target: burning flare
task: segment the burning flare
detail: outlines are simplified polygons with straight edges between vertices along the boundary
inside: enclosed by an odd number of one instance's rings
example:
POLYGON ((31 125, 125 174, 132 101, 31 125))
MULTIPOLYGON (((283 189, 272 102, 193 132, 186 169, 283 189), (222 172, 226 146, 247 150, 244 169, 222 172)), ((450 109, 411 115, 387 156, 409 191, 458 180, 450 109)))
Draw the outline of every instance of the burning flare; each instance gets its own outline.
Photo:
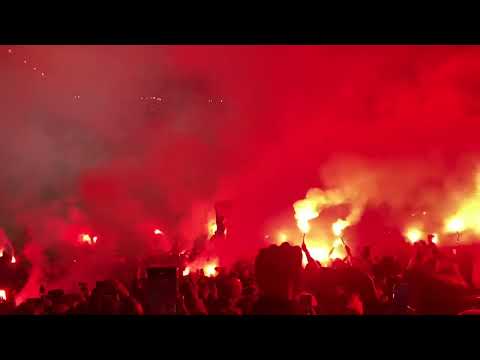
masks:
POLYGON ((418 241, 423 237, 423 235, 422 231, 417 228, 409 228, 405 234, 405 235, 411 244, 413 244, 418 241))
POLYGON ((155 235, 163 235, 163 232, 159 229, 155 229, 154 232, 155 235))
POLYGON ((7 299, 6 295, 6 291, 4 289, 0 289, 0 301, 6 301, 7 299))
POLYGON ((316 202, 310 199, 304 199, 298 201, 294 203, 295 218, 297 222, 297 225, 301 232, 305 234, 309 232, 310 228, 309 221, 314 219, 318 217, 319 213, 316 208, 316 202))
POLYGON ((210 219, 208 222, 207 226, 208 236, 211 237, 215 234, 217 230, 217 226, 216 219, 210 219))
POLYGON ((338 219, 335 223, 332 224, 332 230, 335 236, 339 237, 342 236, 343 230, 351 224, 347 221, 342 219, 338 219))
POLYGON ((79 241, 83 243, 91 245, 96 243, 98 239, 98 237, 96 236, 91 237, 89 234, 84 233, 79 235, 79 241))
POLYGON ((459 233, 465 230, 465 223, 461 218, 457 217, 452 217, 446 221, 445 228, 445 232, 448 233, 459 233))

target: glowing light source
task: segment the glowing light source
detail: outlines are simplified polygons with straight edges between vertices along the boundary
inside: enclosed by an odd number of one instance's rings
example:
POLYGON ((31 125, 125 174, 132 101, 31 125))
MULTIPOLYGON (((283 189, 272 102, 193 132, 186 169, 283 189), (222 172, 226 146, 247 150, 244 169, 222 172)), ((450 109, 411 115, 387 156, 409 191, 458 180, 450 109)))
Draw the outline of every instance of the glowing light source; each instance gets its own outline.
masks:
POLYGON ((187 266, 183 271, 182 274, 184 276, 188 276, 190 273, 190 267, 187 266))
POLYGON ((155 229, 154 232, 155 235, 163 235, 163 232, 159 229, 155 229))
POLYGON ((433 235, 432 242, 435 244, 439 244, 439 238, 438 234, 434 233, 431 235, 433 235))
POLYGON ((278 235, 278 239, 280 243, 286 242, 288 240, 288 236, 283 232, 279 232, 278 235))
POLYGON ((342 246, 343 243, 341 239, 340 238, 336 238, 333 243, 332 246, 336 248, 337 247, 342 246))
POLYGON ((215 219, 211 219, 208 221, 207 228, 207 229, 209 237, 211 237, 215 234, 217 230, 217 226, 216 221, 215 219))
POLYGON ((217 272, 216 268, 218 267, 218 260, 214 260, 207 263, 203 266, 203 271, 206 277, 211 277, 215 276, 217 272))
POLYGON ((0 300, 5 301, 7 300, 6 293, 7 292, 3 289, 0 289, 0 300))
POLYGON ((12 49, 8 49, 8 53, 11 54, 12 53, 12 49))
POLYGON ((461 218, 455 217, 448 220, 447 221, 445 225, 445 231, 448 233, 457 233, 461 232, 465 229, 465 225, 464 221, 461 218))
POLYGON ((12 264, 16 263, 16 260, 15 256, 12 256, 11 262, 12 264))
POLYGON ((319 213, 316 208, 316 203, 310 199, 304 199, 294 203, 295 218, 297 222, 297 225, 301 232, 305 234, 309 232, 310 228, 309 221, 314 219, 318 217, 319 213))
MULTIPOLYGON (((329 260, 329 253, 328 249, 324 246, 318 245, 310 245, 308 249, 311 257, 322 264, 323 265, 327 264, 329 260)), ((303 252, 302 261, 303 266, 306 266, 308 262, 306 255, 303 252)))
POLYGON ((98 237, 96 236, 92 237, 88 234, 84 233, 79 235, 79 241, 83 243, 91 245, 96 243, 98 239, 98 237))
POLYGON ((421 239, 423 235, 422 231, 417 228, 409 228, 405 234, 410 243, 412 243, 412 244, 420 240, 421 239))
POLYGON ((332 230, 335 236, 341 236, 342 234, 344 229, 350 225, 348 221, 342 219, 338 219, 335 223, 332 224, 332 230))

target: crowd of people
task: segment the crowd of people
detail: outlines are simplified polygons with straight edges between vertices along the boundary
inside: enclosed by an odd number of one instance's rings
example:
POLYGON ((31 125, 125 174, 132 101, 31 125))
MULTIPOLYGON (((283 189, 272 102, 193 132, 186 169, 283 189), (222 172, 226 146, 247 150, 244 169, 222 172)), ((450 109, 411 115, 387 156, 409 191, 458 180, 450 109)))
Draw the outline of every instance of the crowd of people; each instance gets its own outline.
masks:
POLYGON ((347 257, 343 259, 335 259, 326 267, 311 257, 305 243, 300 247, 285 243, 279 246, 273 245, 260 251, 253 266, 239 264, 228 272, 220 269, 216 277, 205 277, 200 271, 180 279, 180 290, 177 308, 179 314, 248 315, 359 315, 456 314, 476 313, 480 305, 480 295, 472 281, 472 259, 462 256, 451 249, 439 249, 430 235, 426 241, 418 241, 412 247, 412 256, 406 264, 391 256, 373 258, 369 247, 365 247, 359 256, 353 256, 351 250, 346 246, 347 257), (308 261, 306 267, 302 268, 302 251, 306 254, 308 261))
POLYGON ((253 262, 238 262, 229 269, 217 268, 215 276, 206 276, 202 270, 191 272, 183 277, 181 265, 174 273, 173 286, 162 288, 171 290, 171 294, 160 294, 155 298, 147 277, 136 277, 130 284, 117 280, 98 281, 90 292, 86 283, 79 283, 77 293, 66 293, 60 289, 47 290, 41 285, 37 297, 28 299, 16 306, 14 290, 0 297, 0 314, 58 315, 71 314, 139 315, 150 314, 206 315, 352 315, 389 314, 449 314, 476 313, 480 305, 480 296, 472 280, 472 262, 451 249, 438 248, 430 237, 425 241, 418 241, 413 246, 409 261, 405 263, 392 256, 372 257, 370 248, 366 247, 356 256, 346 244, 346 258, 333 260, 326 267, 311 256, 304 242, 301 247, 285 243, 261 249, 253 262), (152 301, 167 302, 165 306, 152 305, 152 301), (301 265, 303 253, 308 261, 306 266, 301 265))

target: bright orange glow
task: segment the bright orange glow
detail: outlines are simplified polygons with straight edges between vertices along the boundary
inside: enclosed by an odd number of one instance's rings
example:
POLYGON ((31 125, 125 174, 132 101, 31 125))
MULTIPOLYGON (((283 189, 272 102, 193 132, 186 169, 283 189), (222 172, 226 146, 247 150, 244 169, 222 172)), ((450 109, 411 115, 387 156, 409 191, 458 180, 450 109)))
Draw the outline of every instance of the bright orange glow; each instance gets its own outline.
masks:
POLYGON ((95 236, 93 238, 88 234, 80 234, 79 237, 79 241, 83 243, 85 243, 91 245, 95 243, 97 243, 96 242, 98 238, 99 237, 95 236))
POLYGON ((433 236, 432 241, 433 243, 438 245, 439 243, 439 238, 438 234, 434 233, 432 234, 433 236))
POLYGON ((218 267, 218 260, 214 260, 207 263, 203 266, 203 271, 206 277, 211 277, 215 276, 217 272, 216 268, 218 267))
POLYGON ((343 244, 342 240, 340 238, 336 238, 333 243, 332 246, 333 247, 335 248, 338 247, 342 246, 343 244))
POLYGON ((6 291, 4 289, 0 289, 0 300, 6 301, 7 300, 6 295, 6 291))
POLYGON ((284 233, 283 232, 279 232, 278 235, 278 239, 280 243, 286 242, 288 240, 288 236, 284 233))
POLYGON ((161 235, 164 233, 159 229, 155 229, 154 232, 155 235, 161 235))
POLYGON ((417 228, 409 228, 405 234, 410 243, 412 243, 412 244, 420 240, 421 239, 423 235, 422 231, 417 228))
POLYGON ((455 217, 448 219, 445 225, 445 231, 448 233, 456 233, 464 231, 466 226, 464 220, 458 217, 455 217))
MULTIPOLYGON (((328 253, 329 253, 328 249, 324 246, 318 245, 309 245, 308 248, 310 254, 312 258, 319 262, 323 265, 325 265, 328 263, 329 259, 328 253)), ((302 261, 302 263, 304 267, 307 265, 308 261, 306 256, 303 252, 302 261)))
POLYGON ((215 234, 217 230, 217 226, 216 221, 215 219, 211 219, 208 221, 207 228, 207 229, 209 237, 211 237, 215 234))
POLYGON ((335 223, 332 224, 332 230, 335 236, 341 236, 343 232, 344 229, 350 225, 351 224, 347 221, 342 219, 338 219, 335 223))
POLYGON ((184 276, 188 276, 190 273, 190 267, 187 266, 183 271, 182 274, 184 276))
POLYGON ((317 207, 316 202, 310 199, 304 199, 298 201, 294 203, 295 218, 297 222, 297 225, 301 232, 307 234, 310 230, 309 221, 314 219, 318 217, 319 213, 316 208, 317 207))
POLYGON ((16 263, 16 260, 15 256, 12 256, 11 263, 16 263))

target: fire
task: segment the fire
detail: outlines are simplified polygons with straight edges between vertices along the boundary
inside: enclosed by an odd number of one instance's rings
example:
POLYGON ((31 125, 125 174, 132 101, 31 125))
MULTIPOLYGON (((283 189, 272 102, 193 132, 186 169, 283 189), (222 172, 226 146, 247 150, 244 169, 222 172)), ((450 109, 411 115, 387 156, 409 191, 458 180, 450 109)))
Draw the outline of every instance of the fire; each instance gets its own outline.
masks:
POLYGON ((314 219, 318 217, 319 213, 316 207, 317 207, 316 202, 310 199, 304 199, 298 201, 294 203, 295 219, 296 219, 298 228, 305 234, 309 232, 310 228, 309 221, 314 219))
MULTIPOLYGON (((310 245, 308 249, 310 254, 312 258, 318 261, 323 265, 327 264, 329 260, 329 253, 328 249, 324 246, 318 245, 310 245)), ((305 254, 303 254, 302 261, 303 266, 306 266, 308 262, 307 258, 305 254)))
POLYGON ((433 236, 432 241, 433 243, 438 245, 439 243, 439 238, 438 234, 434 233, 432 234, 433 236))
POLYGON ((7 292, 3 289, 0 289, 0 300, 5 301, 7 300, 6 293, 7 292))
POLYGON ((217 272, 216 268, 218 267, 218 261, 216 260, 212 260, 214 261, 209 262, 203 266, 203 271, 206 277, 211 277, 215 276, 217 272))
POLYGON ((12 256, 11 263, 13 263, 11 264, 16 263, 16 259, 15 256, 12 256))
POLYGON ((466 226, 464 220, 458 217, 454 217, 447 220, 445 226, 445 231, 448 233, 458 233, 464 231, 466 226))
POLYGON ((422 238, 423 234, 422 231, 417 228, 411 228, 407 230, 406 234, 405 234, 407 238, 412 244, 418 241, 422 238))
POLYGON ((461 203, 459 208, 452 217, 448 218, 445 224, 445 232, 450 233, 460 233, 466 230, 471 230, 480 235, 480 171, 476 175, 476 187, 475 192, 468 197, 461 203))
POLYGON ((197 260, 187 266, 182 273, 184 277, 185 276, 189 275, 190 273, 195 272, 201 269, 203 270, 204 275, 208 277, 212 277, 216 275, 217 274, 217 270, 215 269, 219 266, 219 262, 218 258, 214 258, 216 259, 211 259, 207 260, 203 259, 201 260, 197 260))
POLYGON ((336 248, 342 246, 343 244, 342 240, 340 238, 336 238, 333 243, 332 246, 332 247, 336 248))
POLYGON ((288 239, 288 235, 283 232, 279 232, 278 235, 278 239, 280 243, 283 243, 287 241, 288 239))
POLYGON ((334 235, 338 236, 338 237, 342 235, 344 229, 350 225, 351 224, 347 221, 342 219, 338 219, 335 223, 332 224, 332 230, 334 234, 334 235))
POLYGON ((163 232, 159 229, 155 229, 154 232, 155 235, 163 235, 163 232))
POLYGON ((210 219, 212 220, 209 220, 207 225, 207 229, 209 236, 210 237, 211 237, 215 234, 217 230, 217 226, 216 221, 215 219, 210 219))
POLYGON ((79 235, 79 241, 83 243, 85 243, 91 245, 96 243, 98 239, 98 237, 96 236, 91 237, 89 234, 84 233, 79 235))

